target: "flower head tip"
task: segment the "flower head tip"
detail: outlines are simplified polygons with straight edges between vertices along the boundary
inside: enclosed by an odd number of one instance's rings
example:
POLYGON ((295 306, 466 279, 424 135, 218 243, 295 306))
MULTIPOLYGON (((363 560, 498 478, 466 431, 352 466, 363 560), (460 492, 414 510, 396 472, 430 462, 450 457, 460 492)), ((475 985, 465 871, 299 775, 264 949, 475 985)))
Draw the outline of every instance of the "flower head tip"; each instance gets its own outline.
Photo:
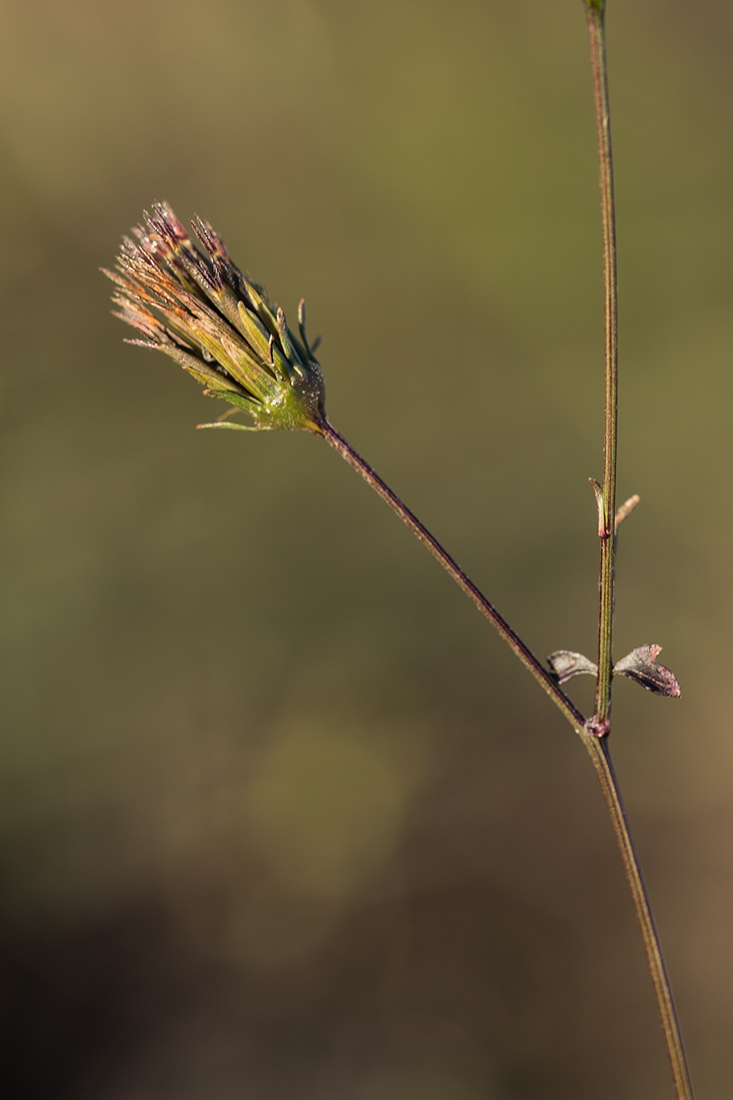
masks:
POLYGON ((114 314, 138 330, 143 337, 128 342, 165 352, 206 388, 205 395, 222 399, 250 415, 254 424, 247 426, 225 421, 231 410, 210 427, 262 429, 302 429, 320 433, 325 422, 323 373, 306 336, 304 302, 299 303, 299 336, 290 331, 284 314, 261 286, 242 274, 229 258, 226 248, 208 223, 196 216, 191 224, 204 252, 192 243, 185 228, 167 203, 156 203, 133 233, 135 239, 124 237, 114 272, 104 270, 117 287, 113 300, 117 308, 114 314))

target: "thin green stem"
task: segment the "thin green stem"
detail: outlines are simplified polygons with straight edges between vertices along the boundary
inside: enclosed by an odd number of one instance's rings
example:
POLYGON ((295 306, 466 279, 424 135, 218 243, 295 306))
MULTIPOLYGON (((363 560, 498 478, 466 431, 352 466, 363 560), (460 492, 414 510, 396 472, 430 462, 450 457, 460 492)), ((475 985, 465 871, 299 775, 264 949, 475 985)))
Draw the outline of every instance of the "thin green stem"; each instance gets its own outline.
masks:
POLYGON ((555 679, 528 647, 423 524, 333 426, 326 418, 322 423, 321 430, 324 438, 364 479, 407 525, 494 627, 550 697, 579 735, 584 730, 586 721, 583 715, 562 690, 555 679))
POLYGON ((604 28, 604 3, 588 3, 586 7, 593 77, 598 146, 600 191, 602 220, 605 330, 605 381, 604 464, 599 529, 601 545, 598 634, 598 669, 593 730, 600 734, 610 730, 612 659, 612 635, 614 600, 614 558, 615 554, 614 523, 616 508, 616 455, 617 451, 618 363, 616 241, 612 156, 604 28))
POLYGON ((610 730, 616 531, 616 479, 618 400, 618 326, 615 210, 612 153, 605 41, 605 0, 586 0, 597 132, 603 251, 605 333, 604 350, 605 379, 604 458, 602 493, 599 505, 599 535, 601 544, 599 589, 598 644, 598 668, 594 714, 585 743, 597 772, 622 859, 637 915, 653 983, 678 1100, 693 1100, 693 1091, 671 989, 649 900, 612 764, 606 736, 610 730))
POLYGON ((676 1094, 678 1100, 695 1100, 681 1033, 668 976, 646 886, 630 829, 618 783, 612 763, 607 739, 586 735, 583 739, 597 773, 611 821, 640 926, 649 969, 654 987, 676 1094))

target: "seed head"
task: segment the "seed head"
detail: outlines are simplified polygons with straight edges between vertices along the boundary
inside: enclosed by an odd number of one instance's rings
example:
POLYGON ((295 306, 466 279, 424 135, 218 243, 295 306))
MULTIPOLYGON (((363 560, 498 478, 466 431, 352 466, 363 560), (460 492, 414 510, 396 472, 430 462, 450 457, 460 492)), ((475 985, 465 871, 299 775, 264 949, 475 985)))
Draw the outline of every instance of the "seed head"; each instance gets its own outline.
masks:
POLYGON ((132 229, 135 240, 124 236, 115 271, 104 271, 118 287, 113 297, 117 316, 135 328, 144 336, 127 342, 165 352, 206 388, 204 394, 224 400, 249 414, 254 423, 248 426, 225 421, 231 410, 210 427, 262 429, 301 429, 320 433, 325 422, 323 374, 306 336, 304 301, 299 306, 299 337, 289 329, 284 314, 257 283, 244 276, 231 261, 224 245, 207 222, 195 216, 191 224, 204 252, 192 244, 186 230, 167 203, 157 203, 144 216, 145 224, 132 229))

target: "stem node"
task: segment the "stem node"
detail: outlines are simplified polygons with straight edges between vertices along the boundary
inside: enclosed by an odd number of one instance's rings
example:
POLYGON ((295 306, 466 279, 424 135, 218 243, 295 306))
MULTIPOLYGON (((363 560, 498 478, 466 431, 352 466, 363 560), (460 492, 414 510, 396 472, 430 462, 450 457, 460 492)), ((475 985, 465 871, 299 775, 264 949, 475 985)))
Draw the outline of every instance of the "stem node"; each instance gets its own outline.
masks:
POLYGON ((595 739, 599 740, 608 736, 610 732, 610 721, 600 722, 593 716, 586 721, 584 728, 589 735, 595 739))

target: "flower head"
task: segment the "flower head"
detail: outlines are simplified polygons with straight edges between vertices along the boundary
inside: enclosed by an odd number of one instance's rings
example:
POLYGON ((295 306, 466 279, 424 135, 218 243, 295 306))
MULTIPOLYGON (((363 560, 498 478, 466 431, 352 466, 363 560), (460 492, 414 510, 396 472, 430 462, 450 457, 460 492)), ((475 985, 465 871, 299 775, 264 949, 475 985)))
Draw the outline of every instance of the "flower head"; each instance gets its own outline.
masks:
MULTIPOLYGON (((251 429, 303 429, 320 433, 325 419, 323 374, 306 337, 304 302, 299 307, 299 337, 289 329, 283 311, 271 302, 266 291, 239 271, 229 258, 226 248, 208 223, 196 216, 191 224, 204 252, 195 246, 168 203, 157 203, 144 216, 145 225, 133 228, 134 240, 125 236, 114 272, 104 271, 116 285, 114 314, 141 332, 144 338, 127 341, 164 352, 203 385, 207 396, 223 399, 252 417, 251 429)), ((220 419, 214 426, 237 428, 246 427, 220 419)))

